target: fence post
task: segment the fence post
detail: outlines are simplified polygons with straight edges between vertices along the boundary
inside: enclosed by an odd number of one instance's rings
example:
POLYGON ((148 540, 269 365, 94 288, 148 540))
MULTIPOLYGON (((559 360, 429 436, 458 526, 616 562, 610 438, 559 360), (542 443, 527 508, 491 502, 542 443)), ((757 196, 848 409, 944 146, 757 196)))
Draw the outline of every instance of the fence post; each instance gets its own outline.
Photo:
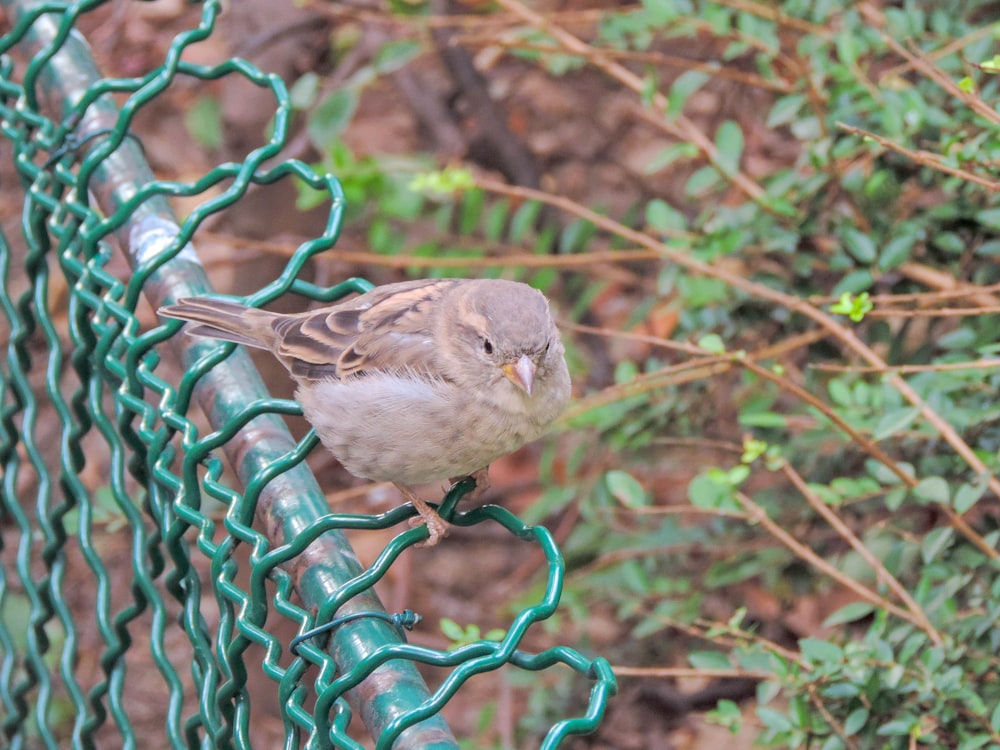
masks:
MULTIPOLYGON (((70 30, 72 18, 65 14, 38 11, 53 4, 22 0, 0 0, 11 24, 21 32, 18 51, 38 62, 40 54, 49 57, 37 71, 38 92, 29 92, 29 99, 38 94, 40 107, 53 120, 70 123, 83 153, 99 146, 102 139, 87 140, 119 124, 119 110, 109 94, 98 97, 80 114, 76 108, 89 88, 102 78, 83 38, 70 30)), ((287 544, 304 528, 329 512, 325 497, 305 463, 275 477, 262 489, 256 509, 257 521, 275 547, 287 544)), ((362 717, 375 739, 394 718, 421 705, 430 694, 414 663, 397 658, 381 666, 347 695, 354 711, 362 717)), ((363 570, 343 533, 329 530, 286 567, 306 607, 314 611, 363 570)), ((247 353, 240 349, 202 377, 194 395, 216 429, 252 401, 269 396, 247 353)), ((127 138, 96 167, 87 186, 106 215, 114 215, 142 187, 155 179, 139 147, 131 138, 127 138)), ((295 448, 295 444, 282 419, 273 413, 256 417, 224 447, 243 483, 295 448)), ((152 250, 166 248, 177 238, 178 224, 165 197, 155 196, 136 207, 114 233, 136 268, 152 250)), ((210 293, 212 289, 195 251, 186 249, 150 274, 142 290, 154 307, 174 301, 178 297, 210 293)), ((329 648, 343 673, 378 648, 402 642, 395 627, 379 619, 367 617, 333 633, 329 648)), ((459 747, 443 719, 435 715, 404 731, 394 745, 397 750, 445 750, 459 747)), ((182 367, 189 368, 214 344, 179 336, 173 342, 182 367)), ((368 589, 344 604, 337 614, 385 610, 374 592, 368 589)), ((66 6, 67 14, 77 6, 66 6)))

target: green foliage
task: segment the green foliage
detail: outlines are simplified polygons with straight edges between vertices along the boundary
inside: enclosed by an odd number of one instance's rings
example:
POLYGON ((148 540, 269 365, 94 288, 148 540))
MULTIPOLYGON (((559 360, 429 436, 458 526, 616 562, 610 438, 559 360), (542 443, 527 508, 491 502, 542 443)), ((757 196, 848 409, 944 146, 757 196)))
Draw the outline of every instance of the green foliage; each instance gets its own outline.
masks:
POLYGON ((410 188, 416 192, 426 192, 433 195, 446 196, 458 191, 470 190, 475 186, 471 173, 463 169, 447 169, 439 171, 417 174, 410 183, 410 188))
POLYGON ((440 623, 441 633, 452 642, 448 649, 453 650, 482 640, 491 641, 501 641, 507 632, 502 629, 492 629, 483 634, 479 625, 471 624, 463 627, 450 618, 441 618, 440 623))
POLYGON ((223 143, 221 106, 217 98, 209 96, 203 96, 198 98, 189 110, 185 112, 184 120, 185 126, 190 134, 198 143, 207 148, 219 148, 223 143))
MULTIPOLYGON (((1000 586, 995 476, 1000 466, 1000 371, 981 362, 997 354, 994 284, 1000 283, 1000 209, 994 177, 1000 153, 996 113, 1000 92, 994 34, 979 26, 989 6, 908 3, 874 8, 800 0, 772 6, 646 0, 601 14, 587 56, 564 48, 551 28, 513 27, 505 38, 520 65, 535 65, 568 87, 579 74, 605 75, 612 60, 641 60, 620 93, 671 136, 635 174, 670 182, 670 195, 647 188, 621 216, 590 206, 628 229, 617 233, 573 211, 554 219, 540 203, 482 192, 465 168, 438 170, 426 159, 357 158, 339 140, 352 99, 317 105, 302 84, 326 167, 340 177, 375 252, 427 258, 414 274, 500 274, 523 279, 550 293, 565 319, 587 322, 616 283, 615 275, 544 267, 547 257, 634 248, 637 232, 664 260, 629 269, 644 297, 630 298, 626 330, 667 309, 677 314, 670 347, 617 351, 567 334, 568 357, 585 399, 567 424, 585 438, 570 448, 547 448, 542 497, 526 515, 538 523, 577 502, 580 518, 562 547, 571 573, 561 615, 584 629, 595 611, 610 612, 633 636, 621 653, 647 664, 674 659, 681 633, 697 630, 718 648, 691 647, 694 668, 730 667, 769 675, 757 689, 760 742, 766 746, 823 748, 1000 747, 1000 586), (831 592, 854 597, 793 644, 764 639, 743 610, 719 625, 705 613, 742 600, 740 587, 760 587, 785 613, 801 598, 822 602, 831 592), (697 43, 704 54, 686 71, 658 62, 657 53, 697 43), (501 269, 484 261, 507 254, 540 261, 501 269), (754 106, 726 107, 725 100, 751 91, 754 106), (696 372, 700 357, 714 369, 695 377, 679 371, 685 363, 696 372), (705 102, 722 102, 718 116, 705 116, 705 102), (789 535, 779 539, 761 518, 789 535)), ((376 77, 413 59, 417 49, 409 42, 385 50, 371 70, 376 77)), ((750 713, 724 700, 706 718, 737 732, 750 713)), ((454 624, 444 632, 458 644, 480 636, 454 624)))
POLYGON ((840 297, 837 303, 830 307, 831 312, 848 316, 853 322, 858 323, 862 321, 867 313, 871 312, 874 306, 870 299, 870 295, 866 291, 854 297, 848 292, 844 292, 840 297))

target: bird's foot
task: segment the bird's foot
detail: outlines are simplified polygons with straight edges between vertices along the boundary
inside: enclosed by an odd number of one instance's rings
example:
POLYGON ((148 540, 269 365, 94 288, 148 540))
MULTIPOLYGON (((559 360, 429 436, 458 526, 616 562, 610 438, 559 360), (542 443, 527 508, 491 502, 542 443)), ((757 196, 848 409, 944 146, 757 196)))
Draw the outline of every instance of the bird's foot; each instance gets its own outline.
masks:
POLYGON ((449 533, 451 525, 438 514, 428 503, 418 496, 408 486, 396 484, 396 486, 407 501, 411 503, 420 515, 410 520, 410 524, 413 528, 425 523, 428 530, 429 536, 427 540, 416 546, 423 547, 432 547, 437 545, 439 541, 449 533))
MULTIPOLYGON (((468 501, 475 502, 479 501, 492 486, 488 474, 489 467, 487 466, 467 475, 475 481, 475 487, 462 499, 468 501)), ((463 476, 450 479, 453 485, 466 477, 463 476)))

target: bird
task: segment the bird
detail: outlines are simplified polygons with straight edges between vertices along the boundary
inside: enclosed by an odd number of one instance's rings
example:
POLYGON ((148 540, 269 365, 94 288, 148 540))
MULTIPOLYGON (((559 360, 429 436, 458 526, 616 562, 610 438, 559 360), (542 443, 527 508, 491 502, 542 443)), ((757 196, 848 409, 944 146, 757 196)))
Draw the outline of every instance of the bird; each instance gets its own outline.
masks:
POLYGON ((449 524, 412 489, 416 485, 473 476, 478 496, 488 487, 488 467, 493 461, 542 436, 559 416, 570 398, 571 382, 561 338, 545 295, 527 284, 501 279, 425 279, 386 284, 335 305, 291 314, 268 312, 223 299, 202 297, 183 298, 158 310, 161 316, 189 321, 187 333, 270 351, 284 366, 297 385, 295 397, 322 443, 352 475, 369 480, 392 482, 420 514, 429 531, 425 546, 433 546, 448 533, 449 524))

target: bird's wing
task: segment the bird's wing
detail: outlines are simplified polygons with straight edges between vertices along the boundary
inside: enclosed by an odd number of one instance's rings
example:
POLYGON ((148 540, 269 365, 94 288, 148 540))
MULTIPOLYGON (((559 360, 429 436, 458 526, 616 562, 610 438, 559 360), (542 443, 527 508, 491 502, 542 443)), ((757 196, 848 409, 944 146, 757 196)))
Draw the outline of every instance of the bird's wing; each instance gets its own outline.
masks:
POLYGON ((460 281, 443 279, 413 281, 381 286, 348 302, 298 315, 285 316, 273 323, 278 341, 276 353, 294 375, 314 380, 362 376, 376 372, 399 372, 432 373, 438 370, 432 362, 439 353, 433 343, 432 317, 436 304, 444 292, 460 281))

